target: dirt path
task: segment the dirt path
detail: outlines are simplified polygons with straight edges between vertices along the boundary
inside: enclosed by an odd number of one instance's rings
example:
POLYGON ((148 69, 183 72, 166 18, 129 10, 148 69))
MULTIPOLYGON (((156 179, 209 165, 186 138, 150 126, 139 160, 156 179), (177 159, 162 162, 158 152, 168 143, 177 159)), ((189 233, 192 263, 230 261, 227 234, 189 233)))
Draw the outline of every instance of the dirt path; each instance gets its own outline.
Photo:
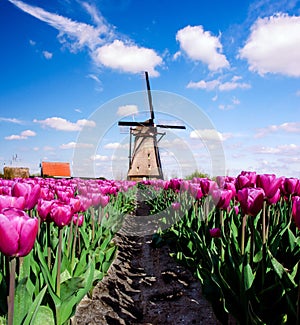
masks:
POLYGON ((199 281, 193 277, 191 273, 183 267, 177 264, 169 254, 171 250, 166 246, 159 248, 154 248, 151 244, 151 235, 147 235, 144 219, 148 212, 147 207, 139 205, 137 211, 138 216, 127 216, 124 226, 115 236, 115 241, 119 247, 117 256, 109 271, 108 275, 95 288, 91 298, 85 297, 76 310, 76 325, 85 325, 148 324, 160 325, 169 324, 196 324, 215 325, 219 324, 214 315, 208 302, 203 298, 199 281), (137 233, 137 229, 146 231, 144 236, 127 235, 133 233, 137 233))

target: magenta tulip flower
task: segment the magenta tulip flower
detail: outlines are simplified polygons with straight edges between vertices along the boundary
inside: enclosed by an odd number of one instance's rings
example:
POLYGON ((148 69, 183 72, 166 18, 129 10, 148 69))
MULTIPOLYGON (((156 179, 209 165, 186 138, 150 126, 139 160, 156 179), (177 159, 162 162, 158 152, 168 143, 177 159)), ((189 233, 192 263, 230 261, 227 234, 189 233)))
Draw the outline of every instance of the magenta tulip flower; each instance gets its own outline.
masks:
POLYGON ((189 188, 189 192, 196 200, 200 200, 203 196, 203 194, 201 188, 199 184, 190 184, 189 188))
POLYGON ((174 211, 178 211, 179 210, 181 206, 180 202, 173 202, 171 205, 171 206, 174 211))
POLYGON ((17 182, 13 184, 12 189, 12 196, 19 197, 21 196, 25 198, 26 203, 25 205, 25 209, 28 210, 32 209, 37 203, 40 196, 41 190, 41 189, 39 184, 25 183, 17 182))
POLYGON ((292 215, 295 223, 298 229, 300 230, 300 198, 299 196, 295 196, 293 199, 292 211, 292 215))
POLYGON ((36 237, 38 230, 38 218, 31 218, 23 211, 19 209, 13 208, 7 208, 2 210, 0 214, 0 251, 4 254, 8 256, 25 256, 29 254, 33 247, 36 237))
POLYGON ((203 178, 199 180, 202 192, 204 196, 206 196, 210 193, 211 193, 218 188, 218 186, 216 182, 209 179, 203 178))
POLYGON ((39 199, 37 206, 37 211, 39 216, 42 221, 48 221, 48 222, 52 221, 51 216, 50 218, 50 213, 52 206, 53 201, 43 200, 45 199, 39 199))
POLYGON ((220 228, 213 228, 209 230, 210 234, 210 236, 214 238, 218 238, 221 237, 221 232, 220 228))
POLYGON ((78 219, 78 226, 81 227, 84 221, 84 215, 82 214, 74 214, 73 218, 73 222, 75 226, 77 222, 78 219))
POLYGON ((237 190, 239 190, 246 187, 255 187, 256 181, 256 172, 249 172, 243 171, 236 177, 235 181, 235 185, 237 190))
POLYGON ((109 203, 110 197, 106 195, 101 195, 100 200, 100 206, 103 208, 109 203))
POLYGON ((52 204, 50 212, 50 216, 54 223, 59 227, 63 227, 67 225, 71 222, 73 215, 72 209, 71 206, 70 206, 58 201, 54 201, 52 204))
POLYGON ((270 198, 274 197, 277 191, 280 187, 283 181, 283 178, 278 178, 273 174, 258 174, 256 180, 256 186, 261 188, 264 190, 265 194, 266 197, 270 199, 270 198))
POLYGON ((242 210, 244 214, 255 216, 259 213, 263 206, 264 198, 265 194, 262 188, 244 188, 243 189, 238 191, 237 196, 239 202, 242 210))
POLYGON ((284 178, 282 185, 281 184, 281 189, 284 195, 287 196, 293 195, 296 194, 297 190, 298 190, 298 186, 299 180, 296 178, 290 177, 292 178, 284 178))
POLYGON ((14 197, 7 195, 0 195, 0 211, 5 208, 13 207, 19 209, 23 210, 25 207, 25 198, 23 197, 14 197))
POLYGON ((219 189, 218 190, 214 190, 211 195, 212 197, 212 199, 217 208, 224 210, 228 208, 229 207, 232 196, 232 194, 231 190, 227 190, 219 189))
POLYGON ((279 188, 274 195, 273 197, 267 198, 267 203, 270 204, 275 204, 279 201, 281 197, 281 192, 279 188))

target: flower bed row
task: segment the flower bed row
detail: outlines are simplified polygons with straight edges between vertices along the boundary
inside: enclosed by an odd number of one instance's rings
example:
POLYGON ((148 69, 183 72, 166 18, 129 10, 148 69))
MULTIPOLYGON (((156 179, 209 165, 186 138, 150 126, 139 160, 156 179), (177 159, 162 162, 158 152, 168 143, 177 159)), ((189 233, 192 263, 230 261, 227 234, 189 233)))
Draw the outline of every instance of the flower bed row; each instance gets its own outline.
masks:
POLYGON ((115 233, 122 224, 123 216, 134 209, 135 183, 110 181, 73 179, 67 180, 34 178, 30 179, 0 180, 0 323, 7 324, 53 324, 57 325, 69 323, 81 299, 92 291, 94 286, 105 276, 114 258, 117 248, 112 240, 115 233))
POLYGON ((191 181, 175 179, 168 181, 148 181, 143 183, 145 197, 152 208, 152 215, 160 215, 166 226, 154 236, 154 242, 158 245, 165 241, 173 248, 176 259, 191 269, 201 282, 204 294, 211 303, 218 318, 223 324, 227 324, 229 315, 240 324, 299 324, 300 320, 299 282, 300 278, 299 262, 300 258, 300 180, 296 178, 277 177, 272 174, 259 175, 254 172, 243 172, 236 177, 218 177, 214 180, 203 178, 196 178, 191 181))

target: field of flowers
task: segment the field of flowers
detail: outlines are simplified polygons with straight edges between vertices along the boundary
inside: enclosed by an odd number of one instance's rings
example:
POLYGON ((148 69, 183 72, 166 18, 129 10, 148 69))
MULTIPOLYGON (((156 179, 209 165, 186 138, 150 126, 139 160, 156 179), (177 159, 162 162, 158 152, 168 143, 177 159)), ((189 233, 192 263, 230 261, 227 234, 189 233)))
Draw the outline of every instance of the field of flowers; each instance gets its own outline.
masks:
POLYGON ((277 177, 272 174, 257 174, 253 172, 241 172, 237 177, 195 178, 191 180, 173 179, 168 181, 150 180, 137 183, 125 181, 35 178, 7 180, 0 180, 0 324, 68 324, 74 315, 76 307, 85 295, 91 293, 96 284, 103 279, 114 259, 117 249, 113 241, 114 234, 121 228, 125 215, 135 213, 137 190, 151 209, 151 216, 161 227, 153 236, 153 243, 158 247, 166 243, 172 247, 174 257, 195 273, 202 285, 203 293, 213 306, 216 315, 223 324, 228 323, 228 314, 241 324, 296 324, 300 322, 299 272, 300 248, 300 180, 296 178, 277 177))

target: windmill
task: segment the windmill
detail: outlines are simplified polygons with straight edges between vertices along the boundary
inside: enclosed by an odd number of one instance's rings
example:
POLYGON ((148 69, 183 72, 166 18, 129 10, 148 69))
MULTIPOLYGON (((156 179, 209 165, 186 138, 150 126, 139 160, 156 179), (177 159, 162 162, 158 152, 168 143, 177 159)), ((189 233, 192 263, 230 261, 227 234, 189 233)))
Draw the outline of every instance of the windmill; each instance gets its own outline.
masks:
POLYGON ((132 180, 153 179, 163 179, 163 175, 158 143, 166 133, 159 131, 159 128, 166 129, 185 129, 185 126, 175 125, 167 125, 161 124, 157 125, 153 122, 155 118, 149 81, 148 72, 145 72, 150 114, 150 119, 143 122, 129 121, 119 121, 118 126, 126 126, 130 127, 129 159, 129 167, 127 177, 127 179, 132 180))

